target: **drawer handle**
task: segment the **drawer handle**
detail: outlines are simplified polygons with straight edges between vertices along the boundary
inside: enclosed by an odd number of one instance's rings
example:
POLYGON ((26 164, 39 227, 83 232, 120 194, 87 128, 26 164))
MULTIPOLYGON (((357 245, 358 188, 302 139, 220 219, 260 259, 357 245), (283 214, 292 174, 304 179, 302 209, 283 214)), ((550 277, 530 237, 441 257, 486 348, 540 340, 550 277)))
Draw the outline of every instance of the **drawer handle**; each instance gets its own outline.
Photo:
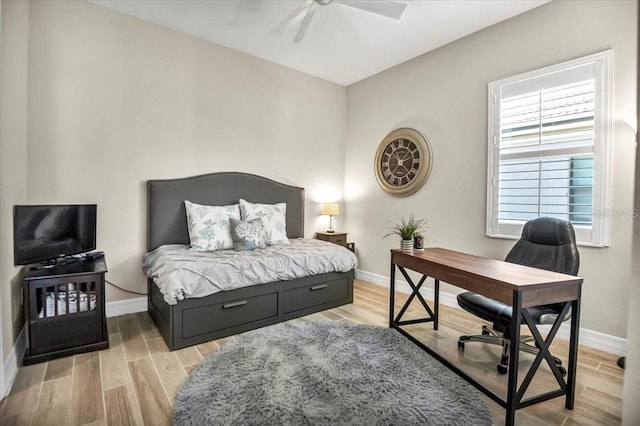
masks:
POLYGON ((323 285, 319 285, 311 287, 310 290, 313 291, 320 290, 328 287, 328 285, 326 284, 321 284, 323 285))
POLYGON ((223 309, 227 309, 242 306, 247 304, 247 303, 246 299, 245 301, 241 301, 227 304, 223 305, 223 309))

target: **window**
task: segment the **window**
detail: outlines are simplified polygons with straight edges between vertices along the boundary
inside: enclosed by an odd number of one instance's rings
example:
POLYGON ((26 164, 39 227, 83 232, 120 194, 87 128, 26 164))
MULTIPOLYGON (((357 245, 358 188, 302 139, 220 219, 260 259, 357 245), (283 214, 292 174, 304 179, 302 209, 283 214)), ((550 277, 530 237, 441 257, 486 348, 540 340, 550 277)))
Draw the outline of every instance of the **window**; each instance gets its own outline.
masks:
POLYGON ((602 246, 609 245, 609 223, 606 213, 610 205, 610 172, 611 50, 560 64, 489 83, 489 129, 487 235, 494 237, 519 238, 525 221, 540 216, 552 216, 572 221, 579 244, 602 246))

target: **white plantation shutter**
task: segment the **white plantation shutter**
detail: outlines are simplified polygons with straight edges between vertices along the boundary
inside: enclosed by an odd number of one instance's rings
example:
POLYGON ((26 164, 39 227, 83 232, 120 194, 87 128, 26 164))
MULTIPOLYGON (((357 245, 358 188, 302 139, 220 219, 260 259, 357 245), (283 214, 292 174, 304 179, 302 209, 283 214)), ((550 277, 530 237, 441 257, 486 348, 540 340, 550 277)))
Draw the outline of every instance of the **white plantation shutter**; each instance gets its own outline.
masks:
POLYGON ((499 237, 519 237, 523 224, 529 219, 542 216, 558 217, 573 222, 579 243, 599 246, 608 244, 608 223, 605 214, 609 202, 610 74, 610 51, 495 82, 489 84, 489 150, 487 235, 499 237))

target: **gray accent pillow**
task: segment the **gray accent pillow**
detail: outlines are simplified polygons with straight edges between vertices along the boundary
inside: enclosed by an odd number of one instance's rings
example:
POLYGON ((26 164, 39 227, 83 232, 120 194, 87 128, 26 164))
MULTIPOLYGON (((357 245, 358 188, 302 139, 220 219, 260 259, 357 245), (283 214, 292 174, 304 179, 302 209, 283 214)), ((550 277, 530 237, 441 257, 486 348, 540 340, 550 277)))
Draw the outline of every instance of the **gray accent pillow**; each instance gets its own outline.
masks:
POLYGON ((233 218, 230 218, 231 233, 233 241, 233 248, 238 251, 247 250, 253 250, 257 248, 262 248, 266 247, 264 239, 263 223, 261 219, 257 218, 247 221, 238 220, 233 218))

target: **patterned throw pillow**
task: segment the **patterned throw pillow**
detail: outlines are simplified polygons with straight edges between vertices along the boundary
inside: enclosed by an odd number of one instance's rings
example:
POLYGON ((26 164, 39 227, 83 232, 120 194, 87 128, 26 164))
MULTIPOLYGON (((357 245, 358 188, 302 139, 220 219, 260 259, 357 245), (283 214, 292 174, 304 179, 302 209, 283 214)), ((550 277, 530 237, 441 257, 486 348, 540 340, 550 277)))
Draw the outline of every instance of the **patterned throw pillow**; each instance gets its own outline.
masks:
POLYGON ((238 251, 247 250, 253 250, 257 248, 264 248, 266 245, 263 238, 263 227, 262 220, 258 218, 248 221, 243 221, 232 218, 230 218, 231 231, 233 242, 233 248, 238 251))
POLYGON ((266 204, 251 203, 241 199, 239 201, 242 220, 248 221, 257 218, 262 219, 264 235, 265 240, 267 245, 276 245, 289 243, 286 233, 286 203, 266 204))
POLYGON ((231 218, 240 219, 240 214, 239 205, 217 206, 210 206, 198 204, 185 200, 185 204, 188 228, 191 245, 191 249, 197 251, 213 251, 229 249, 233 249, 233 242, 229 220, 231 218))

